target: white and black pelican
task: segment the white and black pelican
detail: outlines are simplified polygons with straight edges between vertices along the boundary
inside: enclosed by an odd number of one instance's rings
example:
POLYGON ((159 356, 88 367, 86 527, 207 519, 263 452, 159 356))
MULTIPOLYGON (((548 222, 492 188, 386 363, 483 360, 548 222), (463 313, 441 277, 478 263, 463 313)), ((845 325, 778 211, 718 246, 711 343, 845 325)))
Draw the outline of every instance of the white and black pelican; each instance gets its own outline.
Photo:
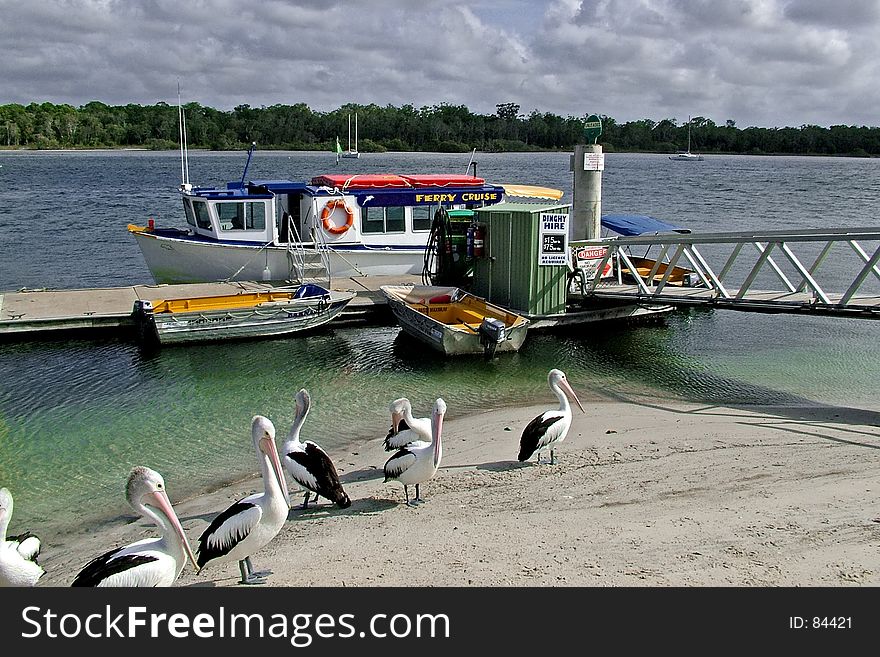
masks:
POLYGON ((406 398, 401 398, 392 402, 389 408, 392 418, 392 425, 384 441, 385 451, 394 451, 416 441, 431 441, 431 418, 413 418, 411 402, 406 398))
POLYGON ((421 441, 412 442, 397 451, 385 464, 384 468, 385 482, 396 479, 404 484, 406 503, 411 506, 416 502, 423 501, 420 496, 420 484, 426 482, 434 476, 440 464, 442 456, 441 434, 443 418, 447 409, 446 403, 442 398, 438 398, 434 404, 431 420, 431 442, 421 441), (408 487, 413 483, 416 488, 416 495, 412 503, 409 498, 408 487))
POLYGON ((572 410, 566 393, 576 402, 581 411, 585 412, 584 408, 568 382, 565 373, 558 369, 552 369, 548 375, 548 381, 551 389, 559 400, 559 410, 548 410, 534 418, 524 429, 520 441, 519 461, 526 461, 537 452, 540 463, 540 452, 545 449, 550 448, 550 464, 555 464, 554 446, 563 441, 568 433, 572 420, 572 410))
POLYGON ((342 487, 335 467, 328 455, 320 446, 311 441, 301 442, 299 437, 302 426, 309 411, 311 402, 309 393, 302 388, 296 395, 296 417, 282 450, 282 461, 285 468, 291 476, 305 491, 305 497, 302 508, 308 508, 310 494, 314 492, 316 504, 319 496, 325 497, 335 503, 342 509, 351 505, 351 500, 342 487))
POLYGON ((149 468, 139 466, 132 469, 126 485, 126 498, 133 509, 144 517, 153 521, 162 532, 161 538, 145 539, 110 551, 90 561, 74 579, 72 586, 97 587, 167 587, 172 585, 183 571, 188 557, 195 567, 196 561, 178 518, 173 509, 167 494, 162 476, 149 468))
POLYGON ((7 531, 13 511, 13 498, 9 490, 5 488, 0 488, 0 587, 30 587, 35 585, 44 572, 43 568, 36 562, 40 549, 40 542, 36 537, 28 533, 17 536, 7 537, 7 531))
POLYGON ((269 419, 262 416, 254 416, 252 423, 252 437, 260 465, 264 486, 264 492, 251 495, 238 501, 217 516, 199 538, 197 561, 199 568, 211 563, 239 562, 242 584, 262 584, 270 571, 254 573, 250 557, 270 542, 279 532, 287 519, 290 504, 287 486, 275 442, 275 427, 269 419))

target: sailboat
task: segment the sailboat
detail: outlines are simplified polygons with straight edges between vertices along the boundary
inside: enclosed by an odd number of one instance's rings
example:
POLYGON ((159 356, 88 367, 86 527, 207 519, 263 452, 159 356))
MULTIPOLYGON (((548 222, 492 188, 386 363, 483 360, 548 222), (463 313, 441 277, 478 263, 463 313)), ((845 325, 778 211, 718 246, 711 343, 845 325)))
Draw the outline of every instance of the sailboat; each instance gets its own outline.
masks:
POLYGON ((691 153, 691 118, 689 115, 688 122, 688 140, 687 151, 679 152, 674 155, 670 155, 668 159, 675 161, 703 161, 704 159, 702 155, 691 153))
POLYGON ((351 115, 348 116, 348 149, 341 154, 341 158, 359 158, 359 152, 357 146, 357 113, 355 113, 355 134, 354 149, 351 148, 351 115))

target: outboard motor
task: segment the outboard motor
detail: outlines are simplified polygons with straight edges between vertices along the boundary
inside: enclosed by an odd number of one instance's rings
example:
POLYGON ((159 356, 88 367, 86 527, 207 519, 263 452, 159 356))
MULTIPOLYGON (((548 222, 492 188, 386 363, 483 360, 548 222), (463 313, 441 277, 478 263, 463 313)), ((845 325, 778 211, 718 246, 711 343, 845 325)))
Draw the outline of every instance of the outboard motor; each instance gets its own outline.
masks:
POLYGON ((154 308, 151 301, 138 299, 134 303, 132 316, 133 314, 138 339, 141 345, 148 349, 158 347, 159 343, 158 331, 155 323, 154 308))
POLYGON ((504 322, 498 319, 485 316, 478 330, 480 335, 480 341, 484 349, 484 355, 487 359, 493 357, 498 344, 506 339, 506 328, 504 322))

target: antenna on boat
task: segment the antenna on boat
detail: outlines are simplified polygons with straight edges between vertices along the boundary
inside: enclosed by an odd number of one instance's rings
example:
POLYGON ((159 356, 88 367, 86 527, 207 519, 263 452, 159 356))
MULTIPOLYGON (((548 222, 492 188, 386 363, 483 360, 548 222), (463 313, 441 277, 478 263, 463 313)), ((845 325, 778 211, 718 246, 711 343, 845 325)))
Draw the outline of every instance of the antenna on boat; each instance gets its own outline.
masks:
POLYGON ((248 152, 248 157, 244 169, 241 181, 242 186, 244 185, 245 179, 251 160, 254 151, 256 147, 256 142, 252 142, 251 146, 248 152))
MULTIPOLYGON (((476 147, 474 147, 468 164, 466 168, 465 175, 467 175, 472 165, 476 150, 476 147)), ((474 176, 476 176, 476 167, 474 167, 474 176)))
POLYGON ((188 157, 187 138, 185 122, 185 113, 182 106, 181 99, 179 79, 178 80, 178 107, 179 129, 179 134, 181 154, 181 174, 182 178, 181 189, 186 190, 191 189, 189 178, 188 157))

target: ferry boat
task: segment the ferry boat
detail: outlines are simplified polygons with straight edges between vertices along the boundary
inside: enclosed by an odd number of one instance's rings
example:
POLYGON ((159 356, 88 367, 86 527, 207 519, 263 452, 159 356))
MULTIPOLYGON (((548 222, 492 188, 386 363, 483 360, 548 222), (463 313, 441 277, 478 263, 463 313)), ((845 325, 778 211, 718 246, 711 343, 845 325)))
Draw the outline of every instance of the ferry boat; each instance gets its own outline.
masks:
POLYGON ((156 226, 152 220, 146 226, 128 225, 128 230, 134 237, 157 284, 164 284, 244 280, 255 281, 329 281, 330 277, 419 274, 423 271, 428 240, 435 212, 439 209, 470 209, 503 201, 504 188, 472 175, 329 174, 317 176, 306 182, 271 180, 231 181, 223 188, 201 188, 185 183, 180 186, 187 229, 156 226))

